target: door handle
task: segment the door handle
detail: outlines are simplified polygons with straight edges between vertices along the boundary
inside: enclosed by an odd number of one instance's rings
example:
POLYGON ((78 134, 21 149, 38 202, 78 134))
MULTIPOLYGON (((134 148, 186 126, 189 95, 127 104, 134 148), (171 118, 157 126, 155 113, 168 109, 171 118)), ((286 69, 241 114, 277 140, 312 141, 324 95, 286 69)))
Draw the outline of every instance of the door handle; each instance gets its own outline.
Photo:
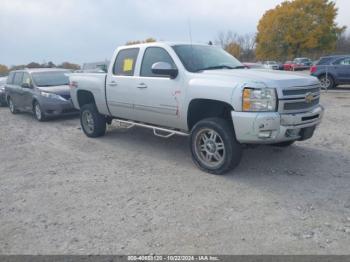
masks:
POLYGON ((147 85, 145 83, 141 83, 136 87, 140 89, 147 88, 147 85))
POLYGON ((118 85, 117 82, 113 81, 112 81, 108 84, 111 86, 117 86, 118 85))

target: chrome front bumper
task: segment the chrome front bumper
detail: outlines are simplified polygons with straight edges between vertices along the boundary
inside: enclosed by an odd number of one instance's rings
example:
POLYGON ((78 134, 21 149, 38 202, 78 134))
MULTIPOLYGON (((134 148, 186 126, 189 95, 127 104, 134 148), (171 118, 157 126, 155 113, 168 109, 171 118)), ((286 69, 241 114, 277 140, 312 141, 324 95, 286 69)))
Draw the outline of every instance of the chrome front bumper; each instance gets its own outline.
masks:
POLYGON ((281 114, 277 112, 238 112, 232 111, 231 114, 237 140, 241 143, 266 144, 270 144, 293 140, 305 140, 311 137, 305 136, 304 133, 310 133, 305 131, 314 128, 321 122, 324 112, 324 108, 320 105, 310 111, 303 113, 285 114, 281 114))

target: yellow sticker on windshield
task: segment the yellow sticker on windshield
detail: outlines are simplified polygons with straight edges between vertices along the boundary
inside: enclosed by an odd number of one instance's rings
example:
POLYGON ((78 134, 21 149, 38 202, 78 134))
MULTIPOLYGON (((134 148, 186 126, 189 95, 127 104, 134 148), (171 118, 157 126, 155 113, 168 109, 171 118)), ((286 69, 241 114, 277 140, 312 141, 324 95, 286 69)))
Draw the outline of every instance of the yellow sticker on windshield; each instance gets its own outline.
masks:
POLYGON ((124 60, 123 66, 123 70, 124 72, 131 71, 132 71, 133 65, 133 59, 128 58, 124 60))

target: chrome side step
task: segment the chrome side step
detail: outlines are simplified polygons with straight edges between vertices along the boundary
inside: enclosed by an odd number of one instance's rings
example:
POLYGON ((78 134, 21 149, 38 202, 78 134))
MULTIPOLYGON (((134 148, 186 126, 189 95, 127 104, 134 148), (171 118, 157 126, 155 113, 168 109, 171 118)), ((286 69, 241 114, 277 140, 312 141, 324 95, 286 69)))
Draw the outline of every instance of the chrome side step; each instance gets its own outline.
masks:
POLYGON ((186 136, 190 135, 189 134, 189 133, 179 131, 165 128, 151 125, 147 124, 130 121, 123 120, 119 119, 114 119, 119 125, 125 128, 129 129, 135 126, 143 127, 146 128, 153 129, 153 131, 154 135, 160 137, 165 138, 169 138, 175 135, 186 136))

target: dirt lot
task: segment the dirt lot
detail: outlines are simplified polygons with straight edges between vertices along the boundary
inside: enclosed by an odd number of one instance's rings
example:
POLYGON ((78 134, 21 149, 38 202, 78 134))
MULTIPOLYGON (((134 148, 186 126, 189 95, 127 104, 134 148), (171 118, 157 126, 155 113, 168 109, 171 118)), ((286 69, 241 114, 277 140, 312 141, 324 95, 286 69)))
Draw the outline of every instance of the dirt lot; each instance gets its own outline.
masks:
POLYGON ((11 115, 6 107, 0 109, 0 254, 104 254, 163 253, 200 254, 350 254, 350 93, 331 92, 323 95, 322 103, 327 109, 324 121, 313 138, 305 142, 299 142, 287 149, 264 146, 246 150, 241 164, 234 172, 225 176, 215 176, 200 172, 191 162, 187 138, 177 137, 168 140, 154 137, 151 131, 137 128, 128 131, 112 127, 104 138, 89 139, 83 135, 77 118, 68 118, 39 123, 28 114, 11 115))

